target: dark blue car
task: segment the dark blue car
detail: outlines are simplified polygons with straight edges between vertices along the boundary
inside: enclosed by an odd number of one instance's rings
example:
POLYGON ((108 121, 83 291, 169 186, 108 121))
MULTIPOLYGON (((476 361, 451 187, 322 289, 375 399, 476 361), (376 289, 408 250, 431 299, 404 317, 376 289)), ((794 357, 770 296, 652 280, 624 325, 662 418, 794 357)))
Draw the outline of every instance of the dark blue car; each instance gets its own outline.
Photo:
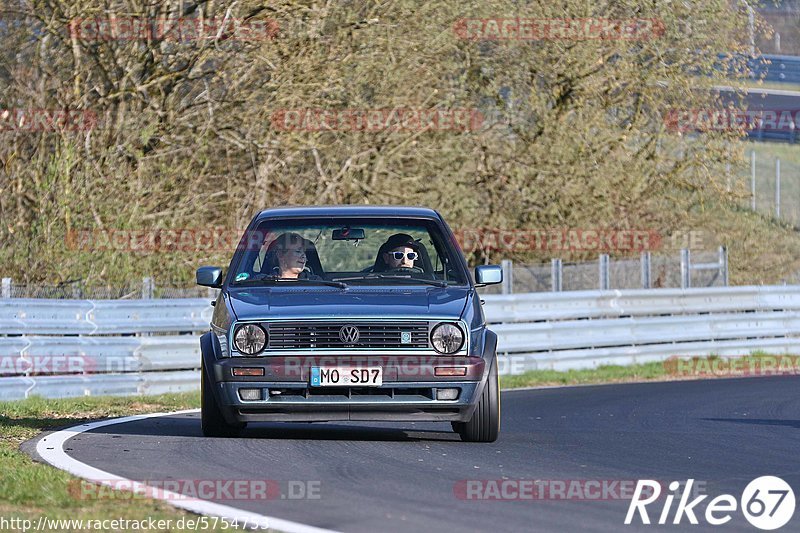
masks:
POLYGON ((202 429, 205 436, 234 436, 251 421, 449 421, 464 441, 493 442, 499 433, 500 403, 495 334, 487 328, 476 288, 503 280, 499 266, 477 266, 473 280, 453 233, 436 210, 411 207, 338 206, 277 208, 263 211, 254 218, 242 238, 224 277, 220 267, 201 267, 197 272, 197 284, 220 288, 209 332, 202 336, 202 429))

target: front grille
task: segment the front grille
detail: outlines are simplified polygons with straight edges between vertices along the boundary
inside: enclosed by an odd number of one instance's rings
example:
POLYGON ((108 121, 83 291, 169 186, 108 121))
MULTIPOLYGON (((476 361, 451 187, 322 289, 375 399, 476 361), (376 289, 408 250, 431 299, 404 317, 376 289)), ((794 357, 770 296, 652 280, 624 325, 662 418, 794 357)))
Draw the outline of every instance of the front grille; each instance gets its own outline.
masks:
POLYGON ((405 322, 356 322, 326 322, 322 323, 306 322, 280 322, 263 324, 269 333, 268 349, 276 350, 287 349, 335 348, 361 349, 429 349, 429 325, 427 321, 405 322), (354 342, 343 340, 340 333, 345 326, 355 326, 358 331, 358 340, 354 342))

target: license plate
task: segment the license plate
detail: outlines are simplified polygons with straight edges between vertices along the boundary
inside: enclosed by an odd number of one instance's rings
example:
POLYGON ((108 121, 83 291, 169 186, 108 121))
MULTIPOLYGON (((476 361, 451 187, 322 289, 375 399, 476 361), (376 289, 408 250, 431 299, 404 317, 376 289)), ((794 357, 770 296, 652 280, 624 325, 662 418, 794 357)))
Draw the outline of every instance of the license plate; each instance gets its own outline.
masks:
POLYGON ((370 368, 330 367, 312 367, 310 384, 315 387, 330 386, 382 386, 382 368, 378 367, 370 368))

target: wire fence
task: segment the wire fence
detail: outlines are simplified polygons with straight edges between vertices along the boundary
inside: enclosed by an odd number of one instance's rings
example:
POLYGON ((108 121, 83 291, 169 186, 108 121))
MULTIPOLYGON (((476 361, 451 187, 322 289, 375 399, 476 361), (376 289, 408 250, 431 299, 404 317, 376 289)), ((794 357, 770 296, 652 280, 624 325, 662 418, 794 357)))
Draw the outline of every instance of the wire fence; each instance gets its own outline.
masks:
POLYGON ((569 291, 607 289, 676 288, 728 286, 727 251, 723 248, 717 251, 693 251, 690 255, 686 251, 676 255, 658 255, 644 254, 639 258, 613 258, 606 256, 605 262, 600 258, 596 261, 563 263, 556 259, 547 264, 528 265, 504 263, 504 285, 482 287, 481 293, 486 294, 569 291))
POLYGON ((758 7, 759 15, 773 29, 770 34, 759 32, 756 39, 756 46, 764 53, 800 55, 800 3, 795 0, 784 0, 780 2, 767 2, 758 7))
POLYGON ((149 299, 162 298, 166 299, 181 298, 215 297, 215 290, 204 287, 166 282, 163 286, 151 278, 147 278, 137 281, 131 281, 120 285, 110 286, 100 286, 88 284, 82 280, 73 281, 57 284, 16 284, 9 278, 3 278, 0 293, 0 297, 5 298, 79 299, 149 299))
POLYGON ((748 168, 737 176, 739 183, 748 194, 746 206, 755 211, 789 223, 795 226, 800 226, 800 161, 787 145, 780 145, 769 150, 750 149, 745 153, 749 164, 748 168))
MULTIPOLYGON (((560 259, 553 259, 550 264, 525 265, 503 260, 504 280, 503 285, 489 286, 481 289, 481 293, 487 294, 616 289, 659 288, 678 288, 728 286, 728 269, 727 250, 722 246, 718 251, 694 251, 682 250, 679 255, 651 255, 648 251, 639 258, 612 258, 607 255, 600 255, 597 261, 562 263, 560 259)), ((216 289, 167 282, 163 284, 150 277, 116 286, 101 286, 89 285, 80 280, 55 285, 39 284, 15 284, 11 278, 3 278, 0 287, 0 298, 93 299, 156 299, 216 297, 216 289)))

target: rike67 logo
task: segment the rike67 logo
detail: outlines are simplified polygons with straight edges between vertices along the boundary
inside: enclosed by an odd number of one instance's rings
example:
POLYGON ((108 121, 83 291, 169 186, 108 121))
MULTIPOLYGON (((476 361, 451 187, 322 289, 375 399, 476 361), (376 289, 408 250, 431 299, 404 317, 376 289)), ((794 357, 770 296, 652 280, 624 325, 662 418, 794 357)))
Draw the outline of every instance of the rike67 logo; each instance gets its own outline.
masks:
MULTIPOLYGON (((708 496, 700 495, 691 500, 694 479, 688 479, 681 494, 677 492, 684 485, 675 480, 668 485, 670 493, 663 500, 663 507, 657 519, 657 524, 662 525, 668 524, 679 525, 684 517, 691 524, 698 525, 698 513, 710 525, 722 525, 728 523, 739 508, 749 523, 760 530, 775 530, 788 523, 795 511, 795 498, 792 488, 783 479, 773 476, 762 476, 751 481, 744 490, 739 501, 732 495, 724 494, 717 496, 708 502, 703 513, 696 509, 708 496), (678 503, 670 520, 673 502, 677 497, 678 503)), ((624 523, 628 525, 632 524, 637 513, 642 524, 649 525, 651 520, 647 507, 661 498, 661 483, 653 480, 639 480, 627 512, 624 523)))

